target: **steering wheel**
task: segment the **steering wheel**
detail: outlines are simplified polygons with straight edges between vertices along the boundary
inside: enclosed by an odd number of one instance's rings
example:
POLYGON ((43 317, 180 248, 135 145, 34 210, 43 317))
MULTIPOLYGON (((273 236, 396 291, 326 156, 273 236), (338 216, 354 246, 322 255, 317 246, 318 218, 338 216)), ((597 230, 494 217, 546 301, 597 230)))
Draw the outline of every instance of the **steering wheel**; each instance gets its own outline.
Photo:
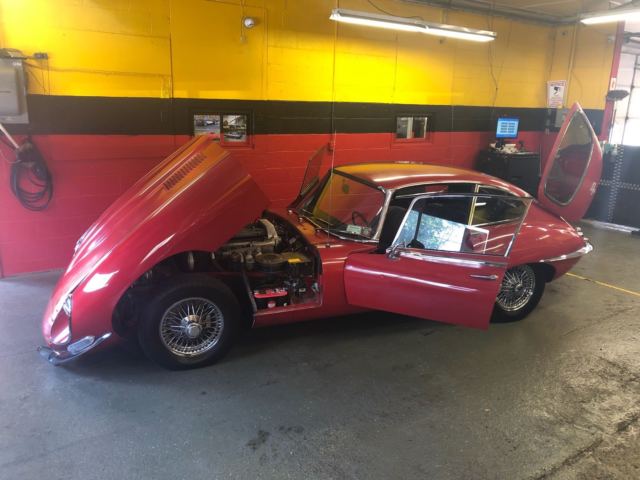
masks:
POLYGON ((364 222, 364 226, 369 226, 369 223, 365 216, 361 212, 354 210, 352 213, 352 222, 355 226, 357 223, 355 218, 359 218, 364 222))

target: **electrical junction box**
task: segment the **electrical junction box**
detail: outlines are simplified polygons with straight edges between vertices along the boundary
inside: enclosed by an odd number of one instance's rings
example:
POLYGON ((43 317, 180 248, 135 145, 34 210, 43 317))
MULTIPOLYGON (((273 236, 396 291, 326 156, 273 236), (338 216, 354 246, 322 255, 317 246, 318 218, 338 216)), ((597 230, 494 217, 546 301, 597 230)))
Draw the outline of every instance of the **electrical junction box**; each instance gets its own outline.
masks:
POLYGON ((555 109, 555 111, 554 128, 559 130, 562 126, 564 122, 566 116, 569 111, 567 108, 557 108, 559 109, 555 109))
POLYGON ((21 124, 28 123, 28 116, 26 96, 26 88, 25 73, 23 61, 25 57, 20 52, 10 49, 0 49, 0 123, 15 124, 21 124))
POLYGON ((547 109, 547 112, 545 122, 545 127, 548 131, 557 132, 560 130, 564 122, 565 118, 570 109, 564 108, 554 108, 552 109, 547 109))

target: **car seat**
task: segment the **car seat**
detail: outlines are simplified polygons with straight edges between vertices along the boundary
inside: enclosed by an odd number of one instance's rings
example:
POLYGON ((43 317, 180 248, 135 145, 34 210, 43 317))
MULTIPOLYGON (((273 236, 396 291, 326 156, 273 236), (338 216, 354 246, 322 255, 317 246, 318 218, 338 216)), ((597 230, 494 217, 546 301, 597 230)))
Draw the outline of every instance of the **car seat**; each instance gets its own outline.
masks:
POLYGON ((377 251, 383 254, 390 247, 401 225, 407 210, 408 209, 398 206, 389 206, 384 223, 381 231, 379 243, 377 251))

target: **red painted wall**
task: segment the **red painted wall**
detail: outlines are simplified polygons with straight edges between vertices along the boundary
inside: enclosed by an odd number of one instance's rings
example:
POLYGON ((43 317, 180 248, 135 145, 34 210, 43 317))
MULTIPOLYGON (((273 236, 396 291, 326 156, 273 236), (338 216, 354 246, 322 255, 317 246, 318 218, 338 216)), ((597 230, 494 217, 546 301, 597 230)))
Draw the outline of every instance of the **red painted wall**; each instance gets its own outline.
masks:
MULTIPOLYGON (((9 187, 10 163, 14 154, 4 146, 0 146, 3 160, 0 169, 0 277, 64 267, 69 261, 75 241, 113 200, 154 165, 187 140, 189 136, 157 135, 40 135, 33 138, 43 154, 54 180, 54 197, 48 209, 42 212, 32 212, 24 209, 12 195, 9 187)), ((486 147, 492 136, 491 132, 433 132, 428 143, 396 143, 391 133, 353 134, 338 134, 335 139, 335 164, 407 160, 471 168, 479 151, 486 147)), ((296 196, 309 156, 332 139, 329 134, 291 134, 287 135, 255 135, 251 147, 233 147, 233 154, 257 180, 275 205, 286 205, 296 196)), ((537 151, 542 147, 544 155, 552 141, 540 132, 521 132, 520 137, 528 150, 537 151)))

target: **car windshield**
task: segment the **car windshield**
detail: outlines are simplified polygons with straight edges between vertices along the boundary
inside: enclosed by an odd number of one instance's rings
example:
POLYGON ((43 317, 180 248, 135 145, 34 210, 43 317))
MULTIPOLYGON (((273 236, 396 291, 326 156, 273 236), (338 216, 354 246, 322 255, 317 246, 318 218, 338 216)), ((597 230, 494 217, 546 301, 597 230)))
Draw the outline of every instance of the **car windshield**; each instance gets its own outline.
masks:
POLYGON ((374 236, 384 202, 385 195, 382 190, 354 178, 343 175, 339 171, 335 171, 330 174, 321 187, 305 201, 301 203, 300 212, 318 225, 334 233, 370 239, 374 236))
POLYGON ((301 186, 299 195, 302 196, 306 195, 319 181, 319 174, 323 160, 327 153, 327 149, 326 145, 319 148, 311 157, 308 162, 304 177, 301 186))

